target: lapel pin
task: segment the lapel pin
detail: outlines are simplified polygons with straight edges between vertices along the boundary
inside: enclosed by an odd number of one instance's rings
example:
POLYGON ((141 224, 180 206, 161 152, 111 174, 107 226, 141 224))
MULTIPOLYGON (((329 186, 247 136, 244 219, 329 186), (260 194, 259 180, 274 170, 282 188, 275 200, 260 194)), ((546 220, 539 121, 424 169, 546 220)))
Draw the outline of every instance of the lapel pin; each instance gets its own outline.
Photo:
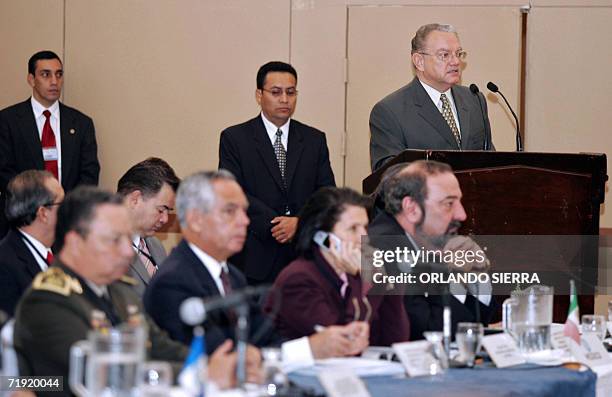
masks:
POLYGON ((75 129, 70 129, 69 132, 71 134, 75 134, 76 130, 75 132, 75 129))

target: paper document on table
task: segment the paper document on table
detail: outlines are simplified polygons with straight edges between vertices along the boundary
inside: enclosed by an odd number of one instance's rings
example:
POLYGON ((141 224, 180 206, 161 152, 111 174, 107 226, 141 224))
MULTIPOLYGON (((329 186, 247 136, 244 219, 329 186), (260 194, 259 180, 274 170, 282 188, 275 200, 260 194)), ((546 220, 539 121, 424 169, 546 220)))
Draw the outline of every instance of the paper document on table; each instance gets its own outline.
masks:
POLYGON ((381 360, 364 359, 357 357, 347 357, 345 358, 332 358, 320 360, 316 360, 315 365, 312 367, 299 369, 294 372, 301 375, 317 375, 319 372, 338 369, 349 369, 356 375, 361 377, 382 376, 391 376, 404 373, 403 367, 400 363, 381 360))

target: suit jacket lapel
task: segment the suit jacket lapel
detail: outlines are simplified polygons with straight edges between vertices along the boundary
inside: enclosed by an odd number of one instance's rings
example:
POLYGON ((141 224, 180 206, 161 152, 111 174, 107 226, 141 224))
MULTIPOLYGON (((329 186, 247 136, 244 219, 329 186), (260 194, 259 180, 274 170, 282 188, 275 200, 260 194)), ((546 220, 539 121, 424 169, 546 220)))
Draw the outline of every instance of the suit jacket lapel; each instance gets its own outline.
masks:
POLYGON ((150 284, 149 283, 151 278, 140 258, 140 256, 137 252, 131 265, 131 266, 134 271, 143 282, 146 285, 150 284))
POLYGON ((417 111, 422 118, 427 122, 453 147, 457 147, 457 143, 451 130, 439 110, 433 102, 417 78, 415 78, 412 83, 415 87, 414 94, 412 99, 418 110, 417 111))
POLYGON ((304 146, 304 138, 296 122, 292 121, 290 124, 288 140, 287 161, 286 177, 287 189, 290 190, 293 177, 295 174, 304 146))
POLYGON ((62 180, 68 180, 69 173, 75 168, 71 166, 72 162, 72 155, 78 152, 74 145, 75 143, 72 135, 79 133, 76 129, 74 121, 74 114, 71 112, 60 102, 60 131, 61 146, 62 180), (69 133, 72 129, 73 133, 69 133))
POLYGON ((32 108, 30 98, 21 104, 18 114, 19 114, 19 121, 18 121, 20 132, 24 139, 34 161, 38 169, 44 169, 44 162, 42 152, 41 140, 39 134, 38 129, 32 108))
POLYGON ((277 159, 272 145, 260 115, 252 120, 253 134, 256 149, 261 157, 265 165, 273 179, 281 191, 284 191, 284 186, 280 172, 277 159))
POLYGON ((470 140, 470 123, 469 110, 464 99, 458 91, 454 87, 451 89, 459 120, 459 124, 461 131, 461 144, 462 148, 466 148, 470 140))
POLYGON ((17 257, 22 261, 22 265, 25 271, 33 278, 41 271, 41 269, 36 259, 23 240, 21 235, 17 232, 13 230, 9 230, 9 235, 17 257))

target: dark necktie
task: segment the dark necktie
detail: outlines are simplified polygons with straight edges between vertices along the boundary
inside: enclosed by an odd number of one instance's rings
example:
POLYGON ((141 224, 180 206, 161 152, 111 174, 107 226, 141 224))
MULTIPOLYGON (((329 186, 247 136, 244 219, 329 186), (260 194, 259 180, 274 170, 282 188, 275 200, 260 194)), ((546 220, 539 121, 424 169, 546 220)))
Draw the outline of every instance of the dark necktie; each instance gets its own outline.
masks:
MULTIPOLYGON (((41 145, 43 150, 47 149, 54 149, 57 151, 56 141, 55 136, 50 124, 50 116, 51 114, 49 110, 46 110, 42 112, 46 119, 43 127, 41 141, 41 145)), ((58 167, 58 160, 49 160, 44 162, 45 170, 53 174, 55 178, 59 180, 58 167)))
POLYGON ((229 274, 230 273, 226 272, 222 267, 220 276, 225 295, 226 296, 232 293, 232 288, 229 276, 229 274))
POLYGON ((286 187, 285 173, 286 169, 286 151, 282 143, 282 135, 283 133, 281 129, 278 129, 276 133, 276 138, 274 144, 274 151, 276 156, 284 186, 286 187))

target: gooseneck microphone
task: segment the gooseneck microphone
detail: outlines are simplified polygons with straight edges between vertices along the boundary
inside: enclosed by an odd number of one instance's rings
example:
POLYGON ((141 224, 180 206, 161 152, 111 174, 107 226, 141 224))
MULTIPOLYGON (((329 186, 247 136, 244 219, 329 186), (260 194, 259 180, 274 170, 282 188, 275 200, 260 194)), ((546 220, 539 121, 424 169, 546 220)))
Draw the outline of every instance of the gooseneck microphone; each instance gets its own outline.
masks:
POLYGON ((242 290, 234 292, 225 296, 218 296, 205 299, 198 297, 190 297, 181 303, 179 310, 181 320, 187 324, 193 326, 202 324, 207 318, 211 312, 218 310, 223 310, 239 306, 247 302, 254 297, 260 296, 267 292, 270 288, 269 286, 260 286, 256 287, 248 287, 242 290))
POLYGON ((478 93, 480 92, 478 86, 475 84, 471 84, 469 87, 470 91, 477 97, 479 104, 483 121, 485 132, 483 147, 483 150, 487 151, 490 150, 491 134, 490 128, 490 124, 487 122, 485 112, 482 103, 482 98, 478 93))
POLYGON ((487 82, 487 87, 491 92, 495 93, 499 93, 504 100, 515 120, 516 124, 516 150, 522 152, 523 150, 522 138, 521 138, 519 122, 517 117, 511 106, 504 95, 499 89, 497 85, 491 82, 487 82))

